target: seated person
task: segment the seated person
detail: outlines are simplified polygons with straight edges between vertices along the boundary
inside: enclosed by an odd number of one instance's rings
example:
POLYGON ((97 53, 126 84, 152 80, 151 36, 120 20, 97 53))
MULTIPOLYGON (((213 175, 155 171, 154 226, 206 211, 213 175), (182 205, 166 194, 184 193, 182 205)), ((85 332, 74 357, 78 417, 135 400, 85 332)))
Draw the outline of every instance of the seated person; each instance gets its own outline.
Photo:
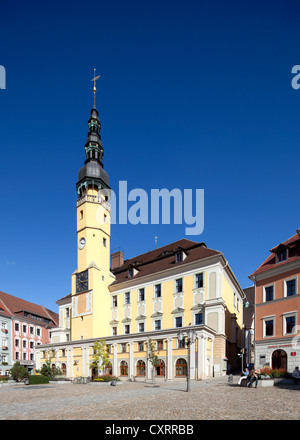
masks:
POLYGON ((257 369, 255 365, 254 368, 251 373, 251 376, 250 381, 247 385, 247 387, 251 388, 254 381, 255 381, 255 388, 257 388, 258 380, 258 376, 260 372, 261 371, 257 369))
POLYGON ((294 378, 295 382, 295 384, 297 384, 299 380, 300 383, 300 374, 299 367, 295 367, 294 372, 293 370, 292 377, 294 378))
POLYGON ((240 386, 243 379, 247 379, 249 375, 249 371, 248 368, 245 368, 245 369, 242 373, 240 378, 238 382, 238 386, 239 384, 240 386))

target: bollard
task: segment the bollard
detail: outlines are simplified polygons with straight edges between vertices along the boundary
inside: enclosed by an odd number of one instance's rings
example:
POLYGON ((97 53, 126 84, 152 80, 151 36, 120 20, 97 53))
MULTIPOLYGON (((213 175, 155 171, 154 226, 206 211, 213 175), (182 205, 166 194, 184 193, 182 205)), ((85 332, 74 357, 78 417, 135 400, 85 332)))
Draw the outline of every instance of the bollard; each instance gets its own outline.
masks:
POLYGON ((228 383, 231 383, 229 384, 233 383, 233 376, 231 373, 228 378, 228 383))

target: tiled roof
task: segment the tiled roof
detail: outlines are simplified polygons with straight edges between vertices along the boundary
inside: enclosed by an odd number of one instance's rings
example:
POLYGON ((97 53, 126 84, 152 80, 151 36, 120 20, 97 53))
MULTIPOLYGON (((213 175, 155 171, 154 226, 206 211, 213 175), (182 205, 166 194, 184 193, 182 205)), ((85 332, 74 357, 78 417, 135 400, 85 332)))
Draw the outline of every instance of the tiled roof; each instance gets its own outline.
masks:
POLYGON ((131 279, 136 279, 141 277, 159 272, 192 262, 216 255, 222 255, 221 252, 207 248, 204 242, 199 243, 184 239, 183 239, 170 244, 132 258, 125 261, 123 265, 112 270, 117 279, 111 284, 113 285, 130 280, 131 279), (182 262, 176 263, 176 255, 179 251, 183 251, 186 256, 182 262), (136 269, 137 273, 132 277, 127 276, 130 268, 136 269))
POLYGON ((287 240, 281 243, 274 247, 270 250, 271 254, 249 277, 250 279, 254 275, 258 274, 277 267, 283 266, 289 263, 300 259, 300 237, 298 233, 291 237, 287 240), (280 262, 276 262, 276 251, 280 249, 280 248, 288 248, 288 258, 285 260, 280 262))
POLYGON ((0 308, 3 303, 7 311, 8 310, 11 315, 21 315, 22 312, 27 312, 40 317, 52 320, 54 325, 58 325, 59 315, 56 313, 43 307, 22 299, 6 293, 1 291, 0 292, 0 308))

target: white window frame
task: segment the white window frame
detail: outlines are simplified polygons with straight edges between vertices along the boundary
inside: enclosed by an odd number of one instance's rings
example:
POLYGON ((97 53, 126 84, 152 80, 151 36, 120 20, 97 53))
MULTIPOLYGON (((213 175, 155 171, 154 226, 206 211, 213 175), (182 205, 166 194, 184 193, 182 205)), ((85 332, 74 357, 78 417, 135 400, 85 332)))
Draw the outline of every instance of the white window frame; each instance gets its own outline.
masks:
POLYGON ((153 297, 156 298, 162 298, 163 294, 162 283, 156 283, 153 287, 153 297), (156 286, 160 286, 160 296, 157 296, 156 293, 156 286))
POLYGON ((175 279, 174 280, 174 293, 177 294, 183 294, 184 292, 184 277, 180 277, 175 279), (179 280, 183 281, 182 282, 182 290, 180 291, 177 290, 177 283, 175 283, 179 280))
POLYGON ((298 276, 294 276, 284 280, 284 286, 283 293, 284 297, 289 298, 293 298, 296 294, 297 296, 298 276), (294 280, 295 280, 295 286, 296 292, 295 290, 295 295, 289 296, 287 294, 287 282, 291 281, 294 280))
POLYGON ((204 271, 201 271, 194 274, 194 289, 203 289, 205 286, 205 275, 204 271), (203 281, 203 286, 201 287, 197 287, 196 285, 197 275, 201 275, 202 273, 203 281))
POLYGON ((273 283, 263 286, 263 301, 264 303, 268 303, 275 300, 275 283, 273 283), (268 288, 269 287, 273 287, 273 300, 269 301, 266 301, 266 288, 268 288))
POLYGON ((154 319, 153 322, 153 329, 154 331, 158 331, 162 330, 162 319, 154 319), (156 329, 156 327, 155 323, 159 321, 160 323, 160 329, 156 329))
POLYGON ((289 312, 283 313, 283 317, 282 315, 283 321, 283 330, 282 334, 285 336, 294 335, 297 333, 297 311, 293 311, 289 312), (290 333, 289 334, 286 330, 286 318, 290 318, 288 317, 295 317, 295 324, 294 331, 290 333))
POLYGON ((138 333, 144 333, 145 331, 145 321, 139 321, 138 324, 138 333), (143 324, 144 327, 143 330, 140 330, 140 324, 143 324))
POLYGON ((271 338, 275 336, 275 326, 276 322, 275 315, 270 315, 272 316, 267 316, 263 317, 263 338, 271 338), (273 335, 266 335, 266 321, 270 321, 273 320, 273 335))

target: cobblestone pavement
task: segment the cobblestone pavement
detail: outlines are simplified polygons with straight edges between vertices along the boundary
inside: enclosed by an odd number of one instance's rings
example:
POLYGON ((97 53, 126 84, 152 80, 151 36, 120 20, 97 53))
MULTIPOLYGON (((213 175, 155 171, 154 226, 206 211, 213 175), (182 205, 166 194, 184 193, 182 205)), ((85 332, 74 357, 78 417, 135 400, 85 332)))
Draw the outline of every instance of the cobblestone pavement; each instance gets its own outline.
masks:
POLYGON ((181 380, 170 383, 157 381, 157 386, 143 382, 124 382, 120 385, 113 387, 106 384, 71 384, 19 385, 0 387, 0 420, 7 420, 181 420, 299 420, 300 398, 300 386, 292 385, 251 388, 243 388, 235 385, 238 378, 234 377, 234 385, 227 384, 227 377, 195 382, 191 382, 191 391, 186 393, 186 382, 181 380))

